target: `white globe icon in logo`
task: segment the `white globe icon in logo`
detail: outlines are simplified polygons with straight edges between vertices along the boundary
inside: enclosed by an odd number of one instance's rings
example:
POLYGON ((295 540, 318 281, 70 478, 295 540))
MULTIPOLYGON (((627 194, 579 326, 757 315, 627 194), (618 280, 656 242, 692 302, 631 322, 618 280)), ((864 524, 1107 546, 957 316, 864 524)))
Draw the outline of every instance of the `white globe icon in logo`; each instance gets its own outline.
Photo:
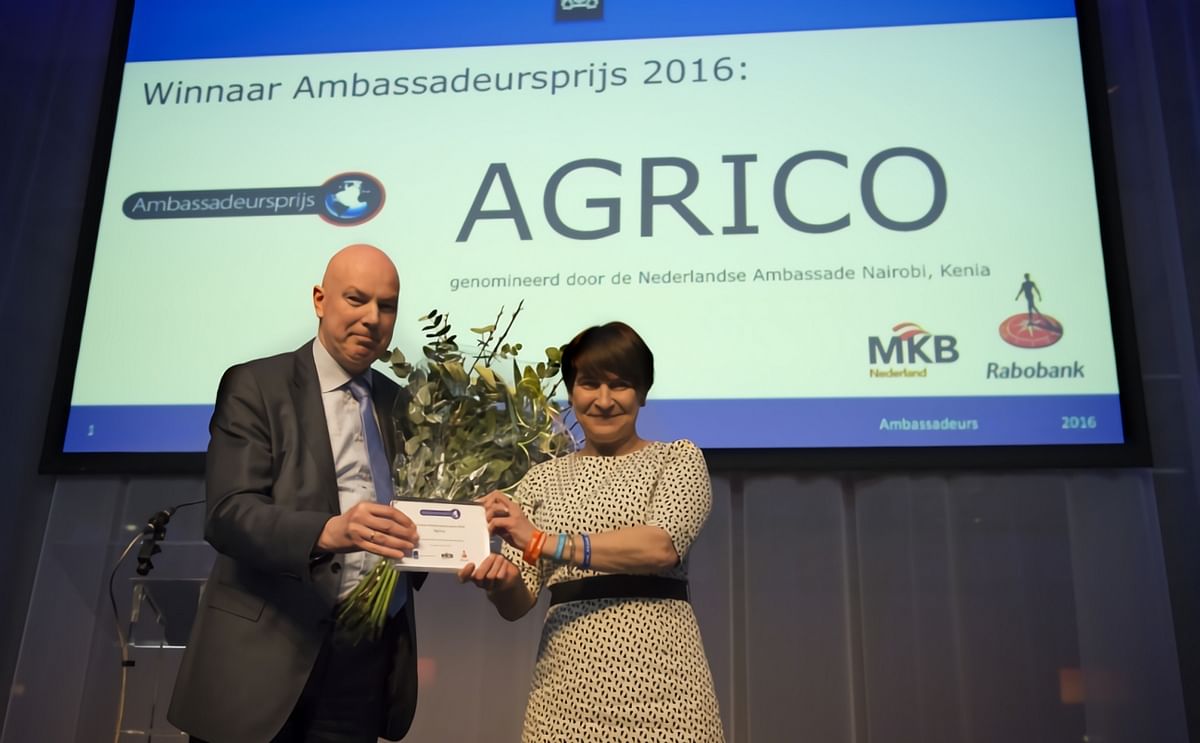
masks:
POLYGON ((330 215, 340 220, 352 220, 363 216, 370 208, 370 204, 362 198, 364 181, 360 179, 345 179, 331 185, 332 189, 326 196, 324 205, 330 215))

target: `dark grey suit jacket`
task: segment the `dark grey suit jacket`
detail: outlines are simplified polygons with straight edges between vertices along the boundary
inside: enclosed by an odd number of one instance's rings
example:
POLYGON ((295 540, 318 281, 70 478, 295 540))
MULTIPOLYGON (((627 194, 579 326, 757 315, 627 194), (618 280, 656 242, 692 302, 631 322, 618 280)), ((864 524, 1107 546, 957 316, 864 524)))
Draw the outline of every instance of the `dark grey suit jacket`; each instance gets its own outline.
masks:
MULTIPOLYGON (((333 628, 332 611, 340 582, 330 559, 313 558, 312 550, 328 518, 339 513, 337 481, 311 342, 295 351, 231 367, 221 380, 211 425, 206 470, 207 518, 205 536, 218 553, 178 676, 167 719, 189 734, 216 743, 265 743, 277 733, 294 707, 309 676, 320 647, 333 628)), ((404 623, 389 678, 388 709, 379 736, 398 741, 407 732, 415 709, 417 691, 416 658, 412 592, 405 609, 390 621, 404 623)), ((400 388, 373 370, 372 395, 391 460, 394 439, 391 412, 400 388)))

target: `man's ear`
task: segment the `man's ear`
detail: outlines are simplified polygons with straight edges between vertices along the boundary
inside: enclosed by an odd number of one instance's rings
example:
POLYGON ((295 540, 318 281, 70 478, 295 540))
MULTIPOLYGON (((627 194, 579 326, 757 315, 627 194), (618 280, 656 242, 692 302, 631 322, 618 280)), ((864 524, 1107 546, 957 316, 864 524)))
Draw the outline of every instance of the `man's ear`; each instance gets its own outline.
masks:
POLYGON ((325 297, 323 289, 320 285, 314 285, 312 292, 313 304, 315 312, 318 318, 323 318, 324 310, 323 306, 325 297))

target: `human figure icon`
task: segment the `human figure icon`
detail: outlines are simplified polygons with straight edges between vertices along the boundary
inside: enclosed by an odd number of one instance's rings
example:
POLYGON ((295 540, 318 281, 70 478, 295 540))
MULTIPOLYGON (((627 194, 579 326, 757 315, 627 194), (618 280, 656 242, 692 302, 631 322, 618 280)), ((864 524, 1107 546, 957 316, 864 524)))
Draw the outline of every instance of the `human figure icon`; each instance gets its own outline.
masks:
POLYGON ((1037 308, 1035 301, 1035 294, 1037 302, 1041 301, 1041 297, 1040 292, 1036 284, 1031 278, 1029 273, 1025 273, 1023 282, 1014 300, 1020 298, 1023 294, 1027 302, 1028 312, 1028 325, 1036 325, 1035 319, 1035 315, 1041 316, 1041 312, 1037 308))

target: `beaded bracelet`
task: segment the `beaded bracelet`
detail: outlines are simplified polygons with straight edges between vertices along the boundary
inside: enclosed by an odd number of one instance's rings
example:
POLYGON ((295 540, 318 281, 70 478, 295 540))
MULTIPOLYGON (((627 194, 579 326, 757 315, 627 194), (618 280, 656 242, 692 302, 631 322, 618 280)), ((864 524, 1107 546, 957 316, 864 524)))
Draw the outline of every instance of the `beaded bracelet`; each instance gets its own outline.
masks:
POLYGON ((556 548, 554 552, 553 559, 556 562, 561 562, 563 553, 568 535, 565 533, 559 533, 557 539, 556 548))
POLYGON ((591 558, 591 544, 589 535, 586 533, 581 533, 581 535, 583 546, 583 557, 581 565, 581 569, 586 570, 590 568, 591 558))
POLYGON ((522 556, 524 561, 531 565, 535 565, 539 559, 542 547, 546 539, 546 533, 541 531, 535 530, 522 556))

